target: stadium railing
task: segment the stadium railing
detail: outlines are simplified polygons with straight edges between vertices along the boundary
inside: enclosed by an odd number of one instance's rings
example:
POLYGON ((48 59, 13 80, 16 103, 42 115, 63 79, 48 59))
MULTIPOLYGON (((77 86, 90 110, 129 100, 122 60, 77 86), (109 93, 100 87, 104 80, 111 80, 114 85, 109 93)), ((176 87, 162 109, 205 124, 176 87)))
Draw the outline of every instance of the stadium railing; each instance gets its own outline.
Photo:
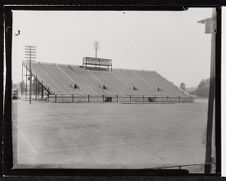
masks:
POLYGON ((78 102, 85 103, 98 103, 109 102, 118 103, 116 102, 123 103, 150 103, 154 104, 161 103, 193 103, 194 101, 194 97, 190 96, 191 97, 185 96, 187 97, 177 96, 179 97, 159 96, 140 96, 128 95, 130 96, 124 95, 77 95, 62 95, 64 94, 59 95, 55 94, 57 95, 49 95, 48 99, 47 100, 48 102, 59 103, 63 102, 72 103, 80 103, 78 102))

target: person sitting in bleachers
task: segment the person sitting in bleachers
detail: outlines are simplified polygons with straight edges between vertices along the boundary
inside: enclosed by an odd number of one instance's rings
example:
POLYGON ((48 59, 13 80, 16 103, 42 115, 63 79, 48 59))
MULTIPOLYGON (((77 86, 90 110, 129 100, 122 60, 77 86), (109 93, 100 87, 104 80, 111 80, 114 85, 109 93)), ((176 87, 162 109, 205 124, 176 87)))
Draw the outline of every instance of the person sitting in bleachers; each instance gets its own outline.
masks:
POLYGON ((108 89, 107 85, 106 87, 104 84, 102 88, 105 90, 108 89))
POLYGON ((74 86, 74 89, 79 89, 79 86, 76 84, 74 84, 73 88, 74 86))
POLYGON ((157 88, 157 91, 160 91, 163 90, 158 87, 157 88))
POLYGON ((134 91, 138 89, 134 86, 132 86, 132 90, 134 90, 134 91))

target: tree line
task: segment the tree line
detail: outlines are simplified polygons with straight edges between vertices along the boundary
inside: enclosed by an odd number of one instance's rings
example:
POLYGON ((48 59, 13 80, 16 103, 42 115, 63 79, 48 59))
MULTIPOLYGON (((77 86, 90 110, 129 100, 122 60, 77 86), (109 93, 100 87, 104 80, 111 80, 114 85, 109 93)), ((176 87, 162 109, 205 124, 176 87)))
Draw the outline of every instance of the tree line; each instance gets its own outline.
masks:
POLYGON ((204 98, 208 98, 209 92, 209 88, 210 80, 209 78, 207 79, 202 79, 197 87, 193 88, 186 88, 186 86, 183 82, 180 84, 180 88, 183 90, 187 91, 189 94, 198 96, 199 97, 204 98))

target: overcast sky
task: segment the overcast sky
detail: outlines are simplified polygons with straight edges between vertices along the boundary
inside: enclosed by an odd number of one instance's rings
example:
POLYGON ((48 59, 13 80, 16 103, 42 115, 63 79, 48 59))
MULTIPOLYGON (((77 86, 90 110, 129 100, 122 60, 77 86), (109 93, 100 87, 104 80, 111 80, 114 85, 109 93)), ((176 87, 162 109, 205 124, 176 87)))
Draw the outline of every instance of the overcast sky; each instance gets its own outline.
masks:
POLYGON ((209 77, 210 67, 210 46, 211 34, 204 34, 205 26, 196 22, 202 19, 211 17, 212 13, 212 9, 197 8, 186 11, 164 11, 160 12, 140 11, 69 11, 13 11, 13 82, 21 81, 21 64, 24 59, 24 45, 33 45, 37 46, 37 61, 53 63, 57 63, 81 65, 83 56, 94 56, 93 41, 100 41, 100 49, 98 52, 98 57, 113 59, 113 68, 120 68, 150 70, 155 70, 167 79, 174 82, 178 87, 181 82, 185 83, 187 87, 197 86, 201 79, 209 77), (18 29, 22 33, 18 36, 14 36, 18 29))

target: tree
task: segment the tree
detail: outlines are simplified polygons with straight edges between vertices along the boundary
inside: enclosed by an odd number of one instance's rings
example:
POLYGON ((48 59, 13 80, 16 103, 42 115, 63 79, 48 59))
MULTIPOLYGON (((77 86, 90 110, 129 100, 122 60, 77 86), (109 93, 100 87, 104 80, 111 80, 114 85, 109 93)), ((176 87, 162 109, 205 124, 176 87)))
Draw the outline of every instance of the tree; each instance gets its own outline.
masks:
POLYGON ((22 95, 24 94, 25 90, 25 86, 24 81, 21 81, 19 84, 20 91, 22 95))
POLYGON ((187 89, 189 94, 198 96, 202 98, 208 98, 209 92, 209 84, 210 80, 208 79, 202 79, 197 87, 192 89, 191 88, 187 89))
POLYGON ((211 80, 207 79, 206 80, 204 79, 202 80, 201 80, 196 91, 196 94, 200 97, 207 98, 209 94, 209 81, 211 80))
POLYGON ((36 94, 36 90, 39 94, 40 92, 41 94, 42 88, 41 84, 37 81, 37 85, 36 84, 36 78, 33 78, 32 85, 32 94, 35 95, 36 94), (36 89, 36 85, 37 87, 37 91, 36 89))

